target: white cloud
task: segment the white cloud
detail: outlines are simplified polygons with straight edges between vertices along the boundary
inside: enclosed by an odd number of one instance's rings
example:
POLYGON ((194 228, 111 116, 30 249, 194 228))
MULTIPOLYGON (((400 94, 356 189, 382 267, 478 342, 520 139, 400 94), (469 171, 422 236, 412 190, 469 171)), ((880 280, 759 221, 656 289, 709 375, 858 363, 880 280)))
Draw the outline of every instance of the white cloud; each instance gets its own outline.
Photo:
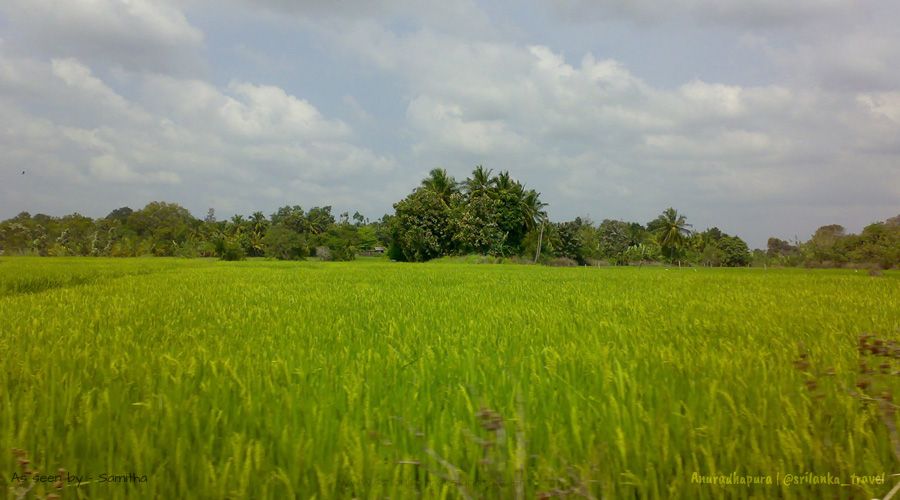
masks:
POLYGON ((28 52, 39 51, 43 54, 58 57, 72 57, 85 61, 115 65, 132 70, 186 74, 195 72, 202 63, 197 52, 203 48, 204 34, 191 24, 176 4, 165 0, 10 0, 0 7, 0 11, 7 16, 10 28, 27 47, 28 52))
MULTIPOLYGON (((900 136, 900 127, 890 120, 895 111, 892 94, 845 95, 822 89, 807 89, 778 84, 756 85, 725 84, 694 79, 672 89, 657 87, 632 74, 622 62, 586 54, 577 64, 546 46, 466 40, 425 30, 400 35, 370 23, 354 23, 346 30, 324 35, 364 62, 398 76, 408 87, 407 126, 417 164, 449 166, 460 177, 479 162, 493 169, 508 169, 543 191, 556 217, 571 217, 587 209, 594 215, 629 205, 652 219, 653 212, 671 204, 716 218, 718 212, 708 207, 733 204, 826 203, 837 206, 861 199, 839 195, 851 174, 868 194, 868 201, 882 209, 893 193, 888 184, 900 184, 900 171, 881 168, 862 169, 854 167, 886 152, 890 138, 900 136), (877 126, 872 123, 872 112, 885 119, 877 126)), ((762 221, 750 238, 765 241, 762 221)))
POLYGON ((892 121, 900 124, 900 90, 893 92, 887 92, 859 94, 856 100, 869 111, 875 115, 892 121))
POLYGON ((484 6, 468 0, 445 2, 398 0, 367 2, 210 1, 84 0, 65 2, 15 0, 0 7, 7 21, 0 51, 0 166, 29 170, 30 187, 0 187, 4 210, 17 211, 36 203, 58 212, 139 203, 161 198, 223 210, 248 211, 286 203, 325 204, 380 211, 407 193, 431 167, 444 166, 462 177, 476 164, 511 173, 543 192, 556 219, 586 213, 647 221, 670 204, 712 226, 734 219, 756 245, 783 228, 846 221, 839 217, 886 217, 898 209, 900 137, 900 54, 893 27, 899 3, 893 2, 677 0, 663 9, 653 1, 566 1, 553 9, 611 32, 573 49, 559 33, 574 26, 551 18, 529 33, 504 25, 527 17, 496 4, 484 6), (674 48, 664 56, 648 51, 635 55, 615 47, 649 35, 657 46, 699 30, 717 41, 733 38, 741 54, 710 52, 702 67, 723 68, 769 61, 749 72, 715 71, 660 81, 644 71, 657 57, 704 57, 674 48), (211 30, 207 36, 192 24, 185 12, 211 30), (214 79, 203 68, 215 64, 214 79))
MULTIPOLYGON (((115 91, 83 62, 70 58, 42 62, 31 59, 8 57, 0 51, 0 86, 8 96, 23 95, 29 82, 41 82, 41 93, 77 108, 99 111, 102 118, 70 120, 67 112, 0 95, 0 144, 5 152, 0 164, 5 169, 29 170, 29 179, 41 179, 43 189, 60 192, 78 189, 81 195, 77 200, 43 199, 49 209, 83 203, 88 192, 110 192, 87 204, 114 198, 106 204, 134 204, 160 198, 195 205, 194 210, 202 210, 204 204, 225 200, 224 206, 243 211, 260 208, 255 201, 259 197, 284 204, 301 202, 295 196, 297 186, 322 185, 315 198, 302 203, 328 203, 330 193, 342 193, 334 186, 350 178, 362 183, 374 175, 385 175, 397 166, 394 159, 354 145, 349 125, 324 117, 316 107, 276 86, 235 82, 222 89, 201 81, 156 75, 132 75, 142 88, 136 98, 127 98, 115 91)), ((30 202, 11 192, 12 185, 3 187, 3 196, 24 206, 43 200, 32 190, 30 202)), ((379 196, 360 197, 370 203, 379 196)), ((77 206, 58 211, 86 210, 77 206)))
POLYGON ((91 174, 98 180, 102 182, 108 181, 115 183, 161 183, 178 184, 181 180, 178 174, 166 171, 158 171, 145 174, 141 174, 136 172, 125 162, 113 155, 109 154, 105 154, 91 158, 89 162, 91 174))

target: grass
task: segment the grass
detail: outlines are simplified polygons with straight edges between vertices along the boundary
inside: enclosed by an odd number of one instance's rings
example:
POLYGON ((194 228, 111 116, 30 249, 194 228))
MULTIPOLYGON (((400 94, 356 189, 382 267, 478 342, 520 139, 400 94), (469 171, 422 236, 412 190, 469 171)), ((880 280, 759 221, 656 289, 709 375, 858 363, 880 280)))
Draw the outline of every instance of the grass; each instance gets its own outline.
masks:
MULTIPOLYGON (((26 499, 56 494, 66 498, 374 498, 447 497, 496 498, 572 496, 619 498, 868 498, 884 495, 898 479, 890 476, 898 467, 883 412, 860 395, 858 335, 869 332, 887 340, 900 338, 900 274, 871 277, 862 272, 755 269, 549 268, 536 266, 391 263, 375 260, 347 263, 220 262, 200 260, 2 258, 0 270, 0 481, 13 497, 29 486, 26 499), (819 485, 783 483, 785 475, 850 477, 886 473, 884 484, 819 485), (61 467, 83 484, 17 483, 11 477, 29 467, 52 475, 61 467), (776 484, 746 486, 701 484, 701 475, 769 475, 776 484), (100 482, 100 475, 133 473, 147 482, 100 482)), ((900 388, 896 375, 868 375, 886 393, 900 388)))

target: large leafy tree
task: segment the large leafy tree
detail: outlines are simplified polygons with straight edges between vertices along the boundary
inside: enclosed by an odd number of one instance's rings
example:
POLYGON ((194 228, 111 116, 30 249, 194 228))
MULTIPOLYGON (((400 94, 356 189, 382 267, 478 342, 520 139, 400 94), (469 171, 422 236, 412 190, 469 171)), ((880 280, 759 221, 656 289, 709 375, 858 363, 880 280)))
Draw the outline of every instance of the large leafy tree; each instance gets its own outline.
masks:
POLYGON ((584 248, 582 238, 582 230, 584 223, 579 217, 574 220, 555 224, 555 230, 553 234, 553 246, 556 256, 573 260, 582 265, 586 263, 586 257, 583 252, 584 248))
POLYGON ((853 244, 848 253, 849 258, 853 261, 859 263, 874 263, 886 269, 900 265, 900 216, 889 219, 885 222, 878 222, 866 226, 858 237, 854 239, 853 244))
POLYGON ((452 236, 455 249, 463 253, 475 253, 497 255, 503 255, 505 248, 506 235, 500 228, 497 222, 499 212, 502 208, 498 199, 491 197, 484 193, 470 195, 465 202, 454 203, 451 210, 452 236))
POLYGON ((450 253, 452 245, 451 211, 446 201, 436 192, 430 189, 417 189, 407 197, 394 205, 395 215, 390 221, 392 229, 392 242, 389 253, 395 260, 416 261, 426 261, 450 253))
POLYGON ((286 206, 280 208, 270 216, 272 226, 273 225, 281 224, 290 229, 298 233, 306 233, 309 229, 309 224, 305 212, 302 207, 298 205, 286 206))
POLYGON ((748 246, 742 239, 736 236, 729 236, 725 235, 718 240, 715 246, 721 250, 722 254, 722 265, 732 267, 745 266, 749 264, 751 256, 748 246))
POLYGON ((158 202, 154 201, 150 203, 143 208, 134 212, 128 217, 127 226, 133 230, 139 236, 149 242, 149 251, 156 255, 170 256, 175 254, 179 245, 185 242, 189 236, 200 222, 192 216, 188 210, 175 203, 158 202))
POLYGON ((606 219, 602 221, 598 228, 599 238, 599 251, 601 256, 613 263, 618 264, 627 264, 629 259, 627 252, 630 247, 641 242, 632 240, 632 232, 630 223, 617 220, 606 219))
POLYGON ((302 259, 308 255, 308 249, 307 242, 304 236, 283 224, 276 224, 269 227, 264 237, 265 251, 267 256, 273 258, 280 260, 298 260, 302 259))
POLYGON ((842 250, 840 243, 846 236, 844 226, 835 224, 819 227, 808 242, 803 247, 804 252, 808 260, 820 264, 827 264, 831 265, 845 263, 848 257, 842 250))

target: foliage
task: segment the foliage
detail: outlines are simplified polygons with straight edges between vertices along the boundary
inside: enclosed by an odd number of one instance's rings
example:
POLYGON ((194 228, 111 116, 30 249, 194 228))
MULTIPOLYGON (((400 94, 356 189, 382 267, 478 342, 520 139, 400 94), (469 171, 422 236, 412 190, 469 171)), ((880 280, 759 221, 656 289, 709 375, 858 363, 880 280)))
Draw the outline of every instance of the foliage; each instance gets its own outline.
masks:
POLYGON ((545 204, 540 201, 540 194, 515 180, 505 170, 492 178, 491 171, 478 166, 464 182, 458 183, 443 169, 433 169, 417 189, 404 200, 395 205, 395 213, 392 219, 391 256, 399 260, 421 261, 454 254, 475 252, 487 255, 510 255, 522 253, 525 236, 546 219, 545 204))
POLYGON ((640 244, 641 240, 636 240, 632 225, 624 221, 605 219, 599 226, 597 231, 599 239, 599 257, 606 259, 611 263, 620 264, 627 264, 629 260, 628 249, 634 245, 640 244))
POLYGON ((299 206, 280 207, 270 218, 258 211, 246 216, 236 214, 227 220, 217 221, 214 209, 210 209, 203 221, 195 219, 186 209, 176 204, 163 202, 152 202, 137 212, 127 207, 117 208, 104 218, 94 220, 76 213, 59 218, 39 214, 32 217, 27 211, 0 223, 0 253, 9 255, 82 256, 109 256, 122 257, 145 256, 214 257, 233 259, 268 256, 278 259, 297 259, 309 255, 309 245, 323 245, 333 249, 332 255, 341 260, 353 260, 358 249, 371 249, 377 246, 385 246, 387 233, 382 221, 371 222, 356 211, 351 222, 348 214, 342 214, 341 224, 336 222, 330 206, 314 207, 307 213, 299 206), (270 235, 270 229, 276 226, 280 227, 270 235))
POLYGON ((469 196, 466 203, 461 203, 461 198, 457 196, 451 210, 451 219, 453 226, 451 230, 453 247, 462 253, 478 253, 484 255, 503 255, 506 242, 507 233, 502 230, 498 222, 502 206, 502 201, 485 192, 481 191, 469 196))
POLYGON ((717 243, 718 248, 722 250, 722 265, 729 267, 745 266, 750 263, 751 254, 745 242, 736 236, 723 236, 717 243))
POLYGON ((587 262, 585 257, 582 236, 582 230, 585 225, 582 219, 578 218, 572 221, 555 224, 555 231, 551 237, 555 257, 568 259, 575 262, 579 265, 583 265, 587 262))
POLYGON ((392 252, 392 257, 397 256, 406 261, 425 261, 444 255, 450 254, 452 249, 452 229, 450 216, 451 211, 449 206, 439 193, 426 189, 419 188, 402 201, 394 204, 395 214, 392 220, 392 244, 395 248, 392 252))
POLYGON ((300 260, 306 257, 309 253, 308 245, 304 236, 290 228, 285 224, 273 224, 268 228, 264 239, 264 243, 266 250, 266 256, 280 260, 300 260))
POLYGON ((220 257, 226 253, 232 258, 266 256, 287 261, 312 254, 324 260, 353 260, 359 251, 370 254, 387 249, 388 258, 401 261, 423 261, 444 256, 475 254, 533 262, 565 257, 581 265, 606 262, 618 266, 659 262, 717 267, 759 266, 858 267, 900 268, 900 215, 865 227, 860 234, 850 234, 840 225, 821 226, 806 242, 769 238, 765 251, 752 251, 742 239, 714 227, 696 233, 685 216, 671 207, 646 224, 606 218, 598 225, 583 217, 551 223, 539 193, 513 178, 507 170, 496 173, 479 165, 460 183, 444 169, 433 169, 411 194, 394 205, 395 212, 372 221, 358 212, 334 215, 331 206, 313 207, 307 211, 298 205, 280 207, 268 217, 260 211, 219 220, 211 207, 201 222, 178 204, 153 201, 137 211, 123 206, 96 220, 76 213, 60 217, 24 212, 0 223, 0 255, 124 257, 143 256, 220 257))
POLYGON ((213 241, 216 256, 225 261, 233 261, 244 260, 246 257, 246 253, 238 238, 235 236, 221 235, 213 241))
POLYGON ((686 218, 683 214, 679 214, 675 209, 670 207, 664 211, 658 218, 648 224, 648 229, 654 233, 665 257, 669 263, 681 263, 681 252, 685 246, 686 238, 691 235, 690 229, 687 229, 692 226, 686 222, 686 218))

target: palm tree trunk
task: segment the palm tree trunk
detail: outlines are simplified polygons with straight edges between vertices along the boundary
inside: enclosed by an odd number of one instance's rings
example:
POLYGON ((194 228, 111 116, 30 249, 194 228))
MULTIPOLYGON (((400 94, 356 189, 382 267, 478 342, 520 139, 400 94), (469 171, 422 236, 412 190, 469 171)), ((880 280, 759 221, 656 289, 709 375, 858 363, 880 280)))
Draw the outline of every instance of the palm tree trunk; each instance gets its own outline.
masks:
POLYGON ((541 229, 539 235, 539 239, 535 256, 535 258, 534 262, 537 263, 541 250, 542 237, 544 228, 544 224, 542 220, 541 229))

